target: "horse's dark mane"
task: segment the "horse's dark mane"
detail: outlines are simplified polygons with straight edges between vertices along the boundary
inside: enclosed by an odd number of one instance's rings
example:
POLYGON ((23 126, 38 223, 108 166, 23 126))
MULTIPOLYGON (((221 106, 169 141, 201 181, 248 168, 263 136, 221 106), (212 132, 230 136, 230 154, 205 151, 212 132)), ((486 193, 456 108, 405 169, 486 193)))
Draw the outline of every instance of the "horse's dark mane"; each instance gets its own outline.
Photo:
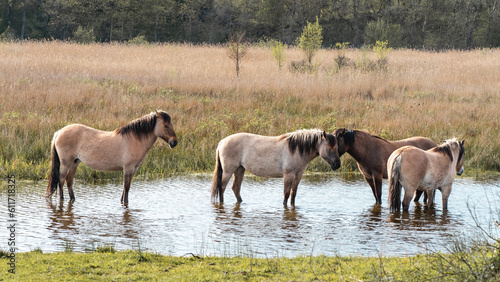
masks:
POLYGON ((135 120, 131 122, 116 129, 115 134, 128 135, 132 134, 139 139, 144 137, 153 131, 156 125, 157 119, 157 114, 161 115, 162 119, 168 122, 170 121, 170 117, 167 113, 162 111, 154 112, 149 114, 135 120))
POLYGON ((319 140, 321 139, 323 131, 318 129, 308 129, 306 130, 300 130, 290 133, 283 134, 279 139, 285 139, 288 143, 289 149, 292 154, 297 150, 301 154, 313 151, 317 149, 319 140))
POLYGON ((347 130, 347 128, 343 136, 344 142, 347 146, 352 146, 354 143, 356 134, 363 133, 361 134, 365 134, 374 138, 376 138, 382 141, 388 142, 387 140, 379 136, 371 134, 367 132, 358 130, 347 130))
POLYGON ((452 162, 453 162, 453 157, 451 149, 451 145, 450 143, 445 141, 440 145, 430 150, 441 153, 449 156, 452 162))

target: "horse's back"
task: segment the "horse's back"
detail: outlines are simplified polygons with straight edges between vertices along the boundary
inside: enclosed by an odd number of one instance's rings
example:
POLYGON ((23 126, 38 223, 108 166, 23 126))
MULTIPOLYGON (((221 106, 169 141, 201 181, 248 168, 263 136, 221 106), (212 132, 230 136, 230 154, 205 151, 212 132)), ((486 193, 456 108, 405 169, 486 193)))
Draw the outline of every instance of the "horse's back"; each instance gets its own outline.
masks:
POLYGON ((437 145, 434 141, 430 139, 425 137, 417 136, 418 137, 413 137, 400 140, 393 142, 401 146, 408 146, 410 145, 418 148, 423 150, 427 150, 436 147, 437 145))
POLYGON ((71 124, 63 128, 55 133, 54 142, 56 149, 61 157, 70 161, 75 161, 78 159, 89 167, 98 170, 119 170, 122 168, 121 163, 121 157, 123 150, 123 145, 122 138, 118 138, 114 132, 98 130, 82 124, 71 124))
POLYGON ((281 141, 279 136, 265 136, 248 133, 236 133, 225 138, 220 141, 217 149, 223 170, 227 169, 232 170, 241 166, 253 174, 258 176, 269 177, 282 177, 283 171, 283 153, 289 148, 281 141))

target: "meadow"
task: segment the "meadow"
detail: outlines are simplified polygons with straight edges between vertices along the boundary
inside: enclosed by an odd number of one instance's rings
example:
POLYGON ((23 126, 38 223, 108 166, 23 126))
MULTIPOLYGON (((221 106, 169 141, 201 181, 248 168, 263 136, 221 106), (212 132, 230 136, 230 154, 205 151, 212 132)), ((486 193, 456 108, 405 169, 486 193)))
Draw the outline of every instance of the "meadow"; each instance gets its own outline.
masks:
MULTIPOLYGON (((228 58, 226 46, 174 44, 136 46, 121 44, 97 44, 81 45, 67 42, 49 41, 43 42, 25 41, 21 43, 0 43, 0 171, 2 175, 15 174, 18 179, 44 180, 48 176, 50 144, 54 132, 71 123, 81 123, 103 130, 111 130, 158 109, 165 110, 171 115, 180 144, 172 150, 160 139, 149 153, 138 174, 146 178, 197 172, 210 172, 214 169, 216 144, 225 136, 242 131, 266 135, 278 135, 304 128, 320 128, 330 132, 339 127, 364 130, 391 140, 420 135, 428 137, 437 142, 453 137, 466 140, 466 175, 472 171, 500 171, 500 121, 498 111, 500 107, 500 49, 437 52, 402 49, 388 52, 386 68, 369 70, 358 67, 366 62, 376 60, 377 53, 369 50, 349 49, 344 51, 351 64, 339 69, 335 61, 341 50, 321 49, 312 61, 320 67, 314 74, 289 72, 290 62, 304 59, 301 51, 293 46, 285 49, 286 65, 279 71, 270 48, 253 46, 249 48, 237 79, 234 63, 228 58)), ((81 165, 76 177, 85 179, 116 178, 118 174, 95 172, 81 165)), ((330 170, 325 162, 316 159, 309 167, 309 172, 325 172, 330 170)), ((357 171, 354 161, 346 155, 341 171, 357 171)))
POLYGON ((301 256, 294 258, 273 257, 265 258, 255 258, 251 256, 227 257, 203 257, 188 253, 183 257, 165 256, 136 250, 116 252, 113 247, 103 246, 90 253, 74 253, 70 251, 45 254, 38 250, 26 253, 17 254, 16 261, 15 274, 7 273, 10 268, 8 258, 0 256, 0 273, 7 274, 1 279, 16 281, 46 280, 71 281, 105 280, 122 281, 164 280, 175 281, 300 281, 468 281, 499 281, 499 266, 498 247, 481 248, 463 253, 459 251, 446 255, 439 253, 398 258, 392 257, 353 257, 301 256))

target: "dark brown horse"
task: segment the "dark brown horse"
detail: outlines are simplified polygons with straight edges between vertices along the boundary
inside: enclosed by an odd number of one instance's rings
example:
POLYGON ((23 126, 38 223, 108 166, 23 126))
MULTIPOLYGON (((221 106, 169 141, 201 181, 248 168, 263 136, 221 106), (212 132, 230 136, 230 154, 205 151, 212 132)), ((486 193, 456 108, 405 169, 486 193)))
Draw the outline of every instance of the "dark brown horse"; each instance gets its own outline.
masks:
POLYGON ((342 128, 336 130, 333 134, 337 139, 338 143, 339 157, 347 152, 352 156, 357 163, 359 169, 363 174, 365 179, 370 186, 377 203, 381 204, 382 194, 382 178, 387 179, 387 162, 392 152, 399 148, 407 145, 411 145, 426 150, 430 149, 437 146, 435 142, 427 138, 421 137, 416 137, 395 141, 389 141, 377 136, 358 130, 349 130, 342 128))

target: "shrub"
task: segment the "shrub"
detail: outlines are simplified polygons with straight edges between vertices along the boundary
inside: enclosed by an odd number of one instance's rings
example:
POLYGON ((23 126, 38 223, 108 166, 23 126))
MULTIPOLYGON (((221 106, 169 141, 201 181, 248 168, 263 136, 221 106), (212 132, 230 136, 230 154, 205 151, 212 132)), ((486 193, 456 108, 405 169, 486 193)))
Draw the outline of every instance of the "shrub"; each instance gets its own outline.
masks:
POLYGON ((15 36, 15 32, 9 25, 4 32, 0 34, 0 42, 8 42, 13 41, 17 38, 15 36))
POLYGON ((146 39, 144 35, 139 35, 141 36, 137 36, 127 42, 131 45, 147 45, 149 43, 146 39))
POLYGON ((88 44, 92 43, 96 41, 96 37, 95 37, 93 29, 85 29, 80 26, 79 26, 73 35, 73 41, 83 44, 88 44))
POLYGON ((275 44, 275 45, 272 50, 273 52, 273 56, 275 59, 278 65, 279 70, 281 70, 282 67, 285 62, 285 52, 284 54, 285 47, 283 43, 279 41, 278 40, 275 44))
POLYGON ((346 49, 349 43, 350 42, 345 42, 341 43, 336 43, 335 47, 339 49, 339 52, 337 56, 334 60, 336 62, 338 71, 343 68, 348 66, 351 64, 350 59, 346 57, 346 49))
POLYGON ((294 73, 298 73, 317 74, 320 64, 313 64, 309 63, 306 59, 301 61, 292 61, 290 64, 289 68, 290 72, 294 73))

